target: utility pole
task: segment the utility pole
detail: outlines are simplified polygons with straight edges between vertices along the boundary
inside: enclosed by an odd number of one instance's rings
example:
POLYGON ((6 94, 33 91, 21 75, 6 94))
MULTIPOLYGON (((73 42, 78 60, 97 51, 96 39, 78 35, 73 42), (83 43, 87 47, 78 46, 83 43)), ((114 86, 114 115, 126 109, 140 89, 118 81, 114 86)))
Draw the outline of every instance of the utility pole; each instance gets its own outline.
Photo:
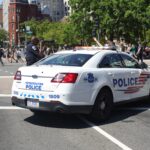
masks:
POLYGON ((21 9, 17 8, 16 12, 17 26, 17 31, 16 29, 17 37, 17 42, 18 48, 20 45, 20 33, 19 35, 20 29, 19 25, 20 23, 20 10, 21 9))

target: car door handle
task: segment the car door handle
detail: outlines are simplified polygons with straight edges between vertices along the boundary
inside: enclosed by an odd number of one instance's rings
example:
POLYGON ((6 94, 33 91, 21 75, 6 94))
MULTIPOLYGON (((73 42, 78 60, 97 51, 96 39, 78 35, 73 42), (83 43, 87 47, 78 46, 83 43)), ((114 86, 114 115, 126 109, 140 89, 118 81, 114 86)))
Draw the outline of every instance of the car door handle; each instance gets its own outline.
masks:
POLYGON ((108 71, 108 75, 113 76, 113 73, 109 72, 108 71))
POLYGON ((131 72, 131 74, 135 74, 135 72, 131 72))

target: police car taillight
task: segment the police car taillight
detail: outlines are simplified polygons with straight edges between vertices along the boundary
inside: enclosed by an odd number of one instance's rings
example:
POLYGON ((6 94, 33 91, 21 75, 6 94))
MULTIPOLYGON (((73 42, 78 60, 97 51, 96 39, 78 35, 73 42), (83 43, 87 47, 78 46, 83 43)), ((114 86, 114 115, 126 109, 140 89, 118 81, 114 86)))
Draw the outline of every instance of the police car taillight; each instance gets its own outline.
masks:
POLYGON ((21 80, 21 71, 17 71, 14 77, 14 80, 21 80))
POLYGON ((51 81, 51 82, 60 83, 75 83, 78 75, 77 73, 60 73, 56 75, 51 81))

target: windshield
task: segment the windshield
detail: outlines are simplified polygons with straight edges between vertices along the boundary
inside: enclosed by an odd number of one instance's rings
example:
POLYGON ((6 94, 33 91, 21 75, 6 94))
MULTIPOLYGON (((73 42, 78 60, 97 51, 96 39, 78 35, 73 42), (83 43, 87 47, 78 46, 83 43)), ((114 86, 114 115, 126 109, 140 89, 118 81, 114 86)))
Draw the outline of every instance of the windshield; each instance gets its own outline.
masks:
POLYGON ((48 57, 43 59, 40 61, 35 64, 37 65, 56 65, 71 66, 82 66, 93 56, 90 54, 74 54, 70 53, 72 54, 54 54, 48 57))

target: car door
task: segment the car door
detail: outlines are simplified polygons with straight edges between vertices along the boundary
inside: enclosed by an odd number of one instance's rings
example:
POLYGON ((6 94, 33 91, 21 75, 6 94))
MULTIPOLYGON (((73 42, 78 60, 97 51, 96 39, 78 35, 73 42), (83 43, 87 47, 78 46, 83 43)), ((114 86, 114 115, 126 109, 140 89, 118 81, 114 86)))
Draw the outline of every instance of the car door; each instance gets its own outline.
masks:
POLYGON ((118 52, 114 54, 107 54, 102 60, 99 66, 101 68, 103 68, 103 71, 106 72, 107 84, 112 87, 113 92, 114 102, 117 102, 130 99, 129 95, 124 92, 127 86, 127 79, 130 74, 130 70, 128 68, 124 68, 124 66, 121 58, 118 52))
POLYGON ((145 69, 141 68, 141 67, 136 60, 131 57, 130 56, 125 54, 121 54, 121 56, 125 65, 125 68, 129 70, 130 72, 130 74, 128 80, 129 80, 128 82, 128 86, 125 92, 126 93, 130 95, 131 99, 137 98, 140 97, 147 96, 149 94, 148 81, 150 75, 148 71, 146 70, 148 69, 145 69))

